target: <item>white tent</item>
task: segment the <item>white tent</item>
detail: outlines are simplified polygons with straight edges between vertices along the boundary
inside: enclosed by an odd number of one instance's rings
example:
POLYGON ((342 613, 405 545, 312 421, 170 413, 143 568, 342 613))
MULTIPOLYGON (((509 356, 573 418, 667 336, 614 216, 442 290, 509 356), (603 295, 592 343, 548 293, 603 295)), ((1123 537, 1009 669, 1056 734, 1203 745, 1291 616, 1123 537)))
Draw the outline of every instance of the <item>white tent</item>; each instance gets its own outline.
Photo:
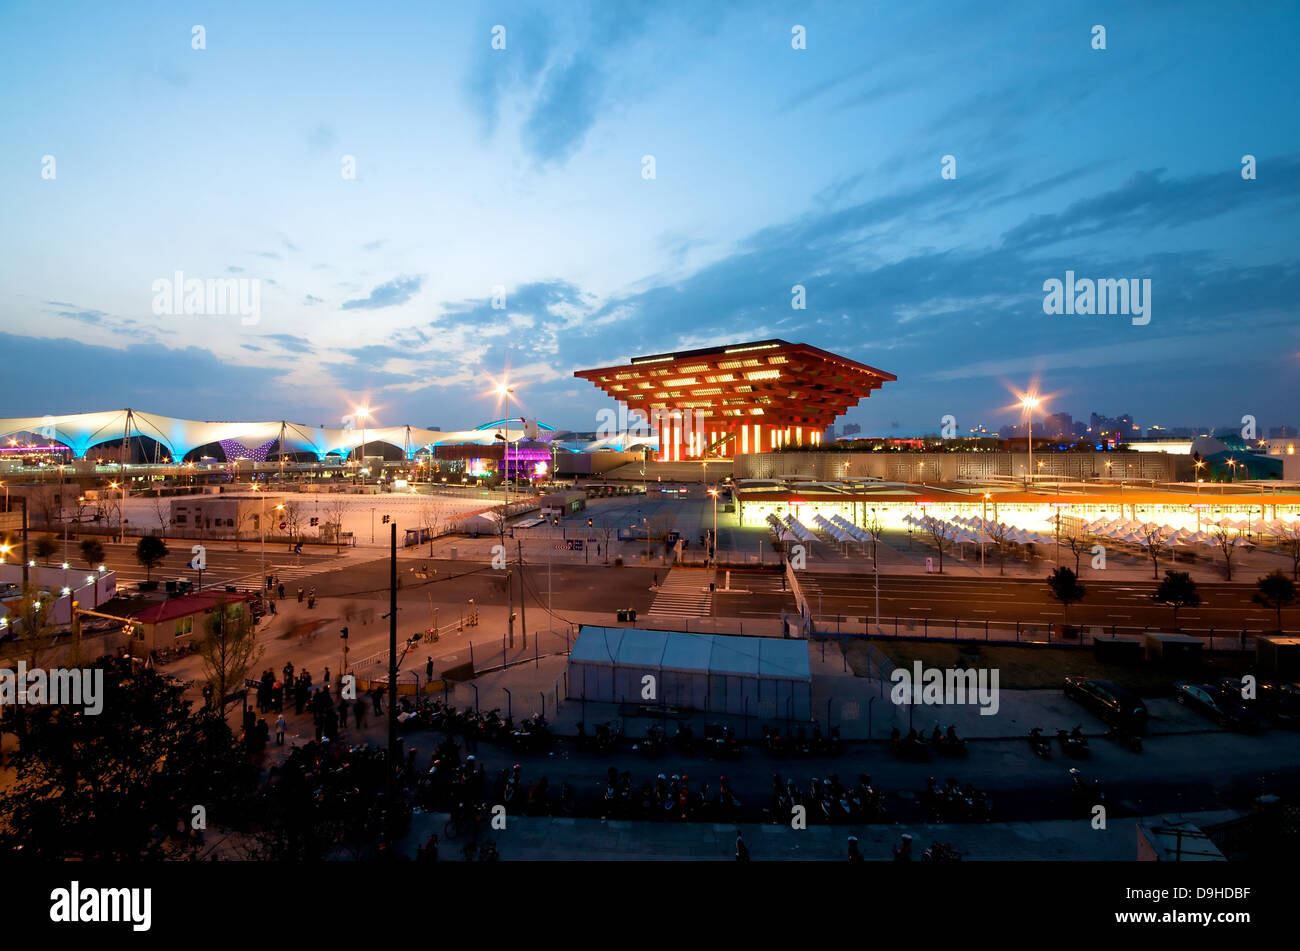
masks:
POLYGON ((811 717, 811 675, 807 642, 796 640, 583 626, 570 654, 568 687, 570 699, 610 703, 644 703, 645 676, 653 677, 659 701, 668 706, 718 713, 807 720, 811 717))

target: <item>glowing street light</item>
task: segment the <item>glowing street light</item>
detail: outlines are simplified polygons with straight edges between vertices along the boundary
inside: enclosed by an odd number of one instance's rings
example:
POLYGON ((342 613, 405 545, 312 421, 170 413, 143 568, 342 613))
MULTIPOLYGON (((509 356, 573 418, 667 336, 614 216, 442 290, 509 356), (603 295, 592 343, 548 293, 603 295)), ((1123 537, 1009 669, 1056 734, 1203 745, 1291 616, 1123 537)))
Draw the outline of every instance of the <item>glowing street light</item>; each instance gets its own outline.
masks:
POLYGON ((1033 410, 1039 407, 1041 400, 1032 394, 1026 394, 1021 399, 1019 404, 1025 412, 1027 423, 1027 427, 1029 462, 1029 474, 1033 474, 1032 439, 1032 420, 1033 410))

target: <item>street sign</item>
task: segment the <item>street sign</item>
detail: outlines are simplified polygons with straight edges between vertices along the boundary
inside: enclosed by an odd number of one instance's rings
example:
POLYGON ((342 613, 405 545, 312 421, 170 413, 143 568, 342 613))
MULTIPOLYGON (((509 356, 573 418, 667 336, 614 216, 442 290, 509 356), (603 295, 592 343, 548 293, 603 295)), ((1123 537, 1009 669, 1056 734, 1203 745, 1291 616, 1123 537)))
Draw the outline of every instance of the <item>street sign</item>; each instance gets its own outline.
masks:
POLYGON ((279 523, 279 528, 284 531, 287 527, 287 522, 283 521, 279 523))
POLYGON ((564 550, 579 551, 584 550, 584 543, 582 539, 570 539, 558 544, 554 546, 556 550, 564 550))

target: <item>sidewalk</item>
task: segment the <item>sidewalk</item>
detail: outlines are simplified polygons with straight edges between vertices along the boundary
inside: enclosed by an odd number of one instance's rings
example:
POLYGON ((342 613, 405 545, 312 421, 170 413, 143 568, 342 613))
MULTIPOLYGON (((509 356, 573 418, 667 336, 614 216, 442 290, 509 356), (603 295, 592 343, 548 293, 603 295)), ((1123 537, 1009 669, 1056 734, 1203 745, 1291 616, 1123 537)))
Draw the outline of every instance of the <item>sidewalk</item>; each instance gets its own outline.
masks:
MULTIPOLYGON (((495 841, 502 861, 734 861, 736 832, 740 831, 754 861, 846 861, 848 835, 857 835, 862 855, 869 861, 892 861, 892 850, 904 832, 912 834, 914 860, 935 840, 948 842, 962 854, 963 861, 1137 861, 1137 827, 1143 818, 1114 819, 1105 830, 1094 830, 1086 820, 968 824, 947 824, 811 826, 797 832, 785 824, 667 823, 560 818, 507 817, 507 829, 487 834, 495 841)), ((445 814, 416 812, 407 836, 398 844, 400 853, 415 859, 417 849, 432 833, 439 836, 440 861, 461 861, 462 840, 444 837, 445 814)), ((1223 811, 1182 814, 1178 817, 1203 826, 1238 818, 1239 812, 1223 811)))

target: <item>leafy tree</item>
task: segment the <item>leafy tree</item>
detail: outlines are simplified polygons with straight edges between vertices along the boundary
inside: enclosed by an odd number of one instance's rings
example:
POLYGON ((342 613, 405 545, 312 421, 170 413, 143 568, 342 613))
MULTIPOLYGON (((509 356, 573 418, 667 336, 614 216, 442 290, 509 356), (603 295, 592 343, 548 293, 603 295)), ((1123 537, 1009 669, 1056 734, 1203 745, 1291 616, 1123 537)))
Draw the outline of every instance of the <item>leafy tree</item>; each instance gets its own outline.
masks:
POLYGON ((1281 610, 1297 601, 1297 589, 1295 583, 1280 570, 1276 570, 1256 580, 1258 591, 1252 596, 1252 601, 1265 607, 1275 610, 1277 619, 1277 631, 1282 632, 1281 610))
POLYGON ((1170 606, 1173 611, 1175 628, 1177 626, 1178 611, 1184 607, 1196 608, 1202 603, 1195 582, 1187 572, 1167 570, 1165 576, 1151 597, 1153 601, 1170 606))
POLYGON ((92 568, 94 568, 103 563, 105 555, 105 549, 103 544, 97 539, 85 539, 80 544, 80 550, 84 561, 92 568))
POLYGON ((48 535, 41 535, 36 541, 34 545, 36 557, 42 561, 46 561, 51 558, 57 549, 57 545, 54 538, 48 535))
POLYGON ((161 538, 146 535, 139 539, 136 548, 136 558, 138 563, 146 569, 146 579, 151 581, 151 572, 153 568, 162 563, 169 553, 169 549, 161 538))
POLYGON ((207 617, 205 638, 198 644, 205 678, 212 689, 215 706, 224 714, 227 706, 226 698, 232 687, 241 685, 248 672, 262 655, 264 648, 258 643, 253 620, 243 604, 237 603, 216 608, 207 617))
POLYGON ((19 749, 11 760, 18 778, 0 797, 0 850, 42 860, 93 859, 130 860, 159 853, 151 845, 151 829, 170 830, 182 819, 188 827, 192 805, 202 805, 210 813, 232 806, 250 792, 255 778, 223 719, 203 714, 192 715, 181 684, 147 669, 131 676, 112 666, 103 666, 102 711, 88 716, 81 707, 50 705, 23 708, 24 726, 19 749))
POLYGON ((1058 567, 1046 578, 1051 596, 1063 605, 1063 625, 1068 613, 1069 604, 1081 601, 1086 595, 1085 589, 1078 581, 1076 574, 1071 570, 1065 567, 1058 567))

